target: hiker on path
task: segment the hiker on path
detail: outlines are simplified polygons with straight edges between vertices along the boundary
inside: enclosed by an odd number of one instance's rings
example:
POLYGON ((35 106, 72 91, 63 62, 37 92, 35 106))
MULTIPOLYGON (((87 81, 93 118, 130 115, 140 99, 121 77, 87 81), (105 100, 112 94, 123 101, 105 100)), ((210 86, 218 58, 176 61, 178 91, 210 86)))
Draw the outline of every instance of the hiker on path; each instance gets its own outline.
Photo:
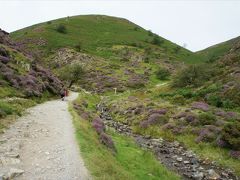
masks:
POLYGON ((66 90, 64 89, 62 89, 60 93, 61 99, 63 101, 64 101, 66 94, 66 90))

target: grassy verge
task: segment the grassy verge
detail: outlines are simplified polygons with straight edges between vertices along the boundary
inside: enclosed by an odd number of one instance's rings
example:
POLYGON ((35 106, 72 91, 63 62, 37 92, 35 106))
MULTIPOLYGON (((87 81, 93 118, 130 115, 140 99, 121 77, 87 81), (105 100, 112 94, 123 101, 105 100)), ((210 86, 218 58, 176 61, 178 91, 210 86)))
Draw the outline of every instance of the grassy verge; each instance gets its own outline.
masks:
MULTIPOLYGON (((76 128, 76 135, 81 151, 82 155, 87 167, 95 179, 151 179, 172 180, 179 179, 179 177, 173 173, 169 171, 164 167, 157 161, 152 153, 143 150, 138 147, 135 143, 133 139, 120 135, 116 134, 112 132, 108 132, 111 136, 114 142, 116 147, 117 153, 113 154, 112 152, 99 142, 97 133, 93 130, 91 125, 88 121, 81 118, 78 115, 73 109, 70 104, 70 111, 73 117, 73 121, 76 128)), ((90 99, 89 103, 93 100, 90 99)), ((91 108, 91 104, 89 107, 91 108)))

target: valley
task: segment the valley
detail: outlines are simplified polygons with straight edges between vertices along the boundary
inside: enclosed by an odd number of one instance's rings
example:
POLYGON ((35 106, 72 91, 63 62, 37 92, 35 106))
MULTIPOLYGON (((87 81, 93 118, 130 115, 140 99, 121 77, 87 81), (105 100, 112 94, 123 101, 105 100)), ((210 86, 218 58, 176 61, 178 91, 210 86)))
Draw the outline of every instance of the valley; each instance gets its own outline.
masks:
POLYGON ((0 54, 0 66, 1 70, 0 79, 0 109, 1 127, 2 131, 15 121, 12 116, 21 115, 27 108, 50 99, 56 99, 64 85, 70 89, 79 93, 79 97, 69 105, 76 131, 76 136, 84 162, 92 177, 98 179, 149 179, 239 179, 240 173, 240 59, 240 42, 238 38, 225 42, 195 53, 188 50, 168 40, 125 19, 108 16, 96 15, 70 17, 49 21, 19 30, 8 35, 2 35, 0 54), (75 67, 79 67, 79 73, 71 74, 75 67), (140 163, 146 161, 148 168, 140 163))

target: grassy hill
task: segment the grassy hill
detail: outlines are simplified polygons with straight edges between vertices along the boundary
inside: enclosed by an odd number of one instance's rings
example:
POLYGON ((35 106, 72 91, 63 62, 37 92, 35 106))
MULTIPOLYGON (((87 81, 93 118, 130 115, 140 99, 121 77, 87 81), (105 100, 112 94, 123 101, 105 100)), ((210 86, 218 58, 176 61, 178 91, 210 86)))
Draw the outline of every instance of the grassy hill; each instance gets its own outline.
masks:
POLYGON ((222 56, 226 54, 227 52, 231 50, 231 49, 236 43, 240 41, 240 37, 235 37, 237 38, 234 38, 225 42, 220 43, 213 46, 207 48, 203 50, 197 52, 197 54, 203 56, 206 60, 213 61, 217 60, 218 59, 222 56))
POLYGON ((81 45, 81 49, 88 53, 98 55, 102 57, 109 57, 109 55, 104 48, 108 48, 114 45, 125 45, 143 48, 153 48, 162 53, 163 57, 171 57, 175 59, 185 60, 185 58, 193 54, 193 53, 151 32, 146 30, 135 24, 125 19, 100 15, 87 15, 81 16, 68 17, 55 20, 25 28, 12 33, 10 34, 14 39, 27 44, 27 48, 35 48, 39 49, 45 53, 44 55, 48 55, 58 49, 64 47, 69 47, 73 48, 76 46, 81 45), (67 31, 60 33, 56 31, 59 25, 64 25, 67 31))
POLYGON ((156 84, 160 82, 156 77, 156 71, 162 67, 166 68, 173 74, 186 63, 196 63, 201 62, 201 57, 184 48, 165 39, 125 19, 100 15, 86 15, 82 16, 67 17, 39 24, 19 30, 15 32, 11 33, 11 37, 19 43, 20 47, 29 53, 43 64, 56 70, 57 74, 65 66, 69 64, 80 63, 88 68, 85 80, 82 84, 84 84, 86 89, 93 90, 100 92, 117 87, 121 92, 127 87, 139 87, 145 84, 156 84), (133 81, 138 82, 133 85, 133 81), (111 85, 114 81, 116 85, 111 85))

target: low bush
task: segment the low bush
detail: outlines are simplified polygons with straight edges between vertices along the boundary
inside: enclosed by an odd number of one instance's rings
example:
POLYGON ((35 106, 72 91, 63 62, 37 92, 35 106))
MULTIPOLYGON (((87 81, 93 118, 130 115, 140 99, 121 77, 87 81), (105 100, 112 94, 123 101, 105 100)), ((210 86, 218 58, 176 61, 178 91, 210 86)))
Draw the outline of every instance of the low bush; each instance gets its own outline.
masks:
POLYGON ((178 72, 173 81, 172 86, 175 87, 198 87, 202 85, 204 83, 210 80, 211 77, 216 73, 214 68, 208 65, 191 65, 178 72))
POLYGON ((5 115, 9 115, 14 113, 14 109, 8 104, 4 102, 0 102, 0 117, 4 117, 5 115))
POLYGON ((161 80, 167 80, 171 74, 169 70, 165 68, 159 68, 156 73, 156 77, 161 80))
POLYGON ((67 29, 65 25, 61 24, 59 24, 56 29, 56 31, 60 33, 65 34, 67 33, 67 29))
POLYGON ((113 141, 111 137, 106 134, 107 133, 102 132, 100 135, 100 140, 102 144, 103 144, 112 150, 116 151, 116 149, 113 141))
POLYGON ((99 118, 95 118, 92 123, 92 127, 94 128, 99 135, 104 132, 105 128, 103 121, 99 118))
POLYGON ((223 103, 221 97, 220 97, 215 94, 210 94, 207 98, 207 102, 211 105, 218 107, 222 107, 223 105, 223 103))
POLYGON ((180 95, 174 95, 176 96, 172 97, 171 101, 173 102, 171 103, 182 105, 185 103, 185 99, 184 96, 180 95))
POLYGON ((163 125, 167 123, 168 121, 167 117, 161 114, 155 113, 153 114, 151 114, 148 118, 148 119, 141 122, 140 125, 142 128, 146 128, 152 125, 163 125))
POLYGON ((192 108, 195 109, 201 110, 207 112, 205 111, 209 111, 209 105, 207 103, 203 102, 193 102, 192 104, 192 108))
POLYGON ((201 125, 210 125, 215 123, 216 119, 216 117, 211 113, 201 113, 199 116, 199 120, 201 125))
POLYGON ((239 123, 236 119, 235 121, 231 123, 227 123, 224 127, 222 131, 222 140, 226 142, 227 142, 227 143, 231 149, 238 150, 240 150, 240 121, 239 123))
POLYGON ((160 38, 159 36, 155 35, 151 42, 153 44, 159 46, 165 42, 161 39, 160 38))

